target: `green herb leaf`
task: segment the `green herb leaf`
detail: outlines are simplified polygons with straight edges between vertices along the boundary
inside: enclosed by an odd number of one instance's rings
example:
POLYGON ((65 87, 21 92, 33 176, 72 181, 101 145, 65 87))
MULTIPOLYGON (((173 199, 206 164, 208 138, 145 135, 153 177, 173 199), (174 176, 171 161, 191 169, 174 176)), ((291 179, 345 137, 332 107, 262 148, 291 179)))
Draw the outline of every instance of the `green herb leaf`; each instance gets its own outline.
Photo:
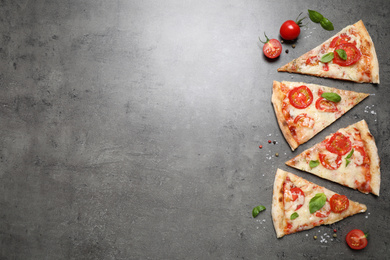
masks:
POLYGON ((318 23, 324 18, 323 15, 316 11, 312 10, 308 10, 309 16, 309 17, 313 22, 318 23))
POLYGON ((254 218, 262 211, 266 209, 265 206, 261 205, 258 206, 253 208, 252 215, 254 218))
POLYGON ((326 195, 323 193, 318 193, 310 200, 309 205, 309 209, 311 214, 312 214, 318 210, 319 210, 325 205, 326 201, 326 195))
POLYGON ((347 159, 351 158, 354 152, 354 148, 352 148, 351 152, 348 154, 346 158, 349 158, 347 159))
POLYGON ((334 26, 333 26, 332 22, 330 22, 327 18, 323 18, 320 22, 321 26, 326 30, 330 31, 334 30, 334 26))
POLYGON ((291 220, 293 220, 299 217, 299 214, 296 212, 295 212, 291 214, 290 219, 291 220))
POLYGON ((348 166, 351 161, 350 160, 346 158, 346 168, 348 166))
POLYGON ((332 52, 330 52, 326 54, 321 57, 320 61, 324 63, 327 63, 333 60, 334 58, 334 53, 332 52))
POLYGON ((340 58, 344 60, 347 60, 347 55, 345 51, 346 50, 341 49, 337 49, 336 51, 340 58))
POLYGON ((326 92, 321 95, 321 96, 326 99, 333 102, 337 102, 336 103, 341 101, 341 97, 338 94, 330 92, 326 92))
POLYGON ((318 166, 320 164, 319 160, 314 160, 316 161, 313 160, 312 159, 309 163, 310 168, 314 168, 318 166))

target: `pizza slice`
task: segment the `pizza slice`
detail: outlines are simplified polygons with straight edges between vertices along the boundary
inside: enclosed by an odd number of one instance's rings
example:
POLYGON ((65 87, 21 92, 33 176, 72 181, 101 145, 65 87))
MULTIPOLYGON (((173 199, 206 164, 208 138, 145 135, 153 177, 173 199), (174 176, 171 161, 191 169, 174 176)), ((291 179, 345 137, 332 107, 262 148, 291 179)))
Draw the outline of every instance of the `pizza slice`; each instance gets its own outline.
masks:
POLYGON ((346 80, 362 83, 379 83, 379 66, 374 44, 362 21, 360 21, 352 25, 347 26, 334 36, 315 48, 278 69, 278 71, 283 71, 337 79, 346 80))
POLYGON ((286 162, 287 165, 302 170, 343 185, 360 191, 364 193, 371 193, 379 196, 380 186, 380 160, 374 138, 369 131, 366 121, 363 120, 340 130, 326 137, 325 140, 306 150, 292 159, 286 162))
POLYGON ((305 143, 318 133, 328 126, 368 96, 370 94, 344 90, 313 84, 309 84, 300 82, 274 81, 273 86, 272 101, 279 126, 285 138, 293 151, 301 144, 305 143))
POLYGON ((308 181, 291 173, 278 169, 276 173, 273 190, 272 209, 272 217, 275 230, 278 238, 297 232, 310 229, 316 226, 331 224, 358 213, 365 212, 367 208, 365 205, 350 200, 344 195, 340 195, 332 191, 308 181))

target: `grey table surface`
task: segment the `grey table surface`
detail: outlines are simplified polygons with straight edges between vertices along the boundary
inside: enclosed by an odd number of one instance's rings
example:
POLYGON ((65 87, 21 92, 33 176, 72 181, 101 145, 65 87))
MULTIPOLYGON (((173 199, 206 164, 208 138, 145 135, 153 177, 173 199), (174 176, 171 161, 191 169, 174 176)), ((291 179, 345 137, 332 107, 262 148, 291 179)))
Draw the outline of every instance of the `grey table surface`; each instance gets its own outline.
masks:
POLYGON ((255 0, 199 1, 51 0, 1 0, 0 8, 0 259, 388 259, 390 242, 389 139, 390 1, 383 0, 361 1, 275 1, 255 0), (322 140, 325 136, 364 118, 376 140, 381 161, 382 184, 380 196, 367 195, 286 166, 284 162, 322 140), (273 80, 301 81, 369 93, 368 98, 306 144, 292 152, 280 132, 270 100, 273 80), (279 167, 368 205, 368 210, 330 226, 323 226, 277 239, 271 220, 272 187, 275 173, 279 167), (318 45, 346 26, 360 20, 364 22, 375 44, 380 66, 380 85, 362 84, 277 72, 277 68, 318 45), (296 18, 300 12, 307 14, 307 9, 319 10, 335 24, 333 33, 308 20, 293 48, 291 43, 284 43, 282 56, 272 62, 264 57, 258 38, 265 32, 272 38, 278 38, 280 25, 286 20, 296 18), (354 227, 370 232, 369 245, 363 251, 352 251, 345 243, 345 234, 354 227), (268 208, 256 218, 251 217, 252 207, 262 204, 268 208), (338 229, 337 238, 333 240, 333 227, 338 229), (278 143, 267 144, 269 139, 278 143))

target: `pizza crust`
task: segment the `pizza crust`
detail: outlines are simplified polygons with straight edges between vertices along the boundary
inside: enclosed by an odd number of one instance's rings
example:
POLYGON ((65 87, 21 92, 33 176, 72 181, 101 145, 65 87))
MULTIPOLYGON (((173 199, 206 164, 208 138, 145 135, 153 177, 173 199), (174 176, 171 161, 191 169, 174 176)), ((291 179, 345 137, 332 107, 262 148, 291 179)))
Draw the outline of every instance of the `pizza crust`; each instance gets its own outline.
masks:
POLYGON ((293 151, 299 146, 298 142, 294 139, 291 133, 282 111, 282 106, 284 97, 284 93, 281 90, 281 85, 282 83, 277 81, 273 81, 273 89, 272 98, 271 100, 273 104, 276 116, 280 129, 281 130, 283 135, 293 151))
MULTIPOLYGON (((273 193, 272 206, 271 215, 272 213, 272 218, 277 237, 277 238, 281 238, 285 235, 313 228, 315 226, 332 224, 341 220, 349 216, 356 215, 354 214, 365 212, 367 209, 366 205, 362 204, 349 200, 349 205, 348 209, 340 213, 335 213, 331 212, 329 216, 325 218, 323 222, 317 223, 312 223, 313 220, 309 217, 302 222, 308 225, 307 226, 303 225, 299 230, 295 230, 289 233, 284 232, 287 225, 285 212, 284 208, 283 191, 283 186, 287 176, 297 187, 302 189, 307 197, 305 200, 308 200, 309 198, 314 196, 316 191, 309 189, 308 191, 307 187, 317 187, 322 192, 329 198, 336 193, 323 187, 317 185, 289 172, 279 169, 278 168, 275 177, 273 193)), ((299 216, 300 218, 305 216, 299 216)))
POLYGON ((361 135, 362 140, 364 143, 366 154, 370 159, 370 167, 371 181, 371 185, 372 193, 378 196, 379 196, 380 190, 380 159, 378 153, 377 148, 374 137, 372 135, 369 130, 368 126, 365 120, 362 120, 355 124, 356 127, 359 131, 361 135))

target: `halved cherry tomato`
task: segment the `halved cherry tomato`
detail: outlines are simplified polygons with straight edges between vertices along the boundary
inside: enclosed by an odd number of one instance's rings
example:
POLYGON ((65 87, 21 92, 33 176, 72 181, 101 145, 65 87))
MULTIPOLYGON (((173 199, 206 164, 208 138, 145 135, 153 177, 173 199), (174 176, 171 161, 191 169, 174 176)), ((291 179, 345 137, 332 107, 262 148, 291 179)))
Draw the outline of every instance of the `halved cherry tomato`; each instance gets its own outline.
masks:
POLYGON ((334 52, 334 56, 333 63, 337 64, 341 66, 349 66, 355 64, 360 59, 361 55, 361 53, 354 44, 346 43, 345 43, 337 46, 334 52), (342 49, 346 52, 347 56, 347 59, 345 60, 341 59, 336 51, 336 50, 340 50, 338 49, 342 49))
POLYGON ((341 34, 340 36, 336 36, 331 42, 329 47, 332 48, 334 48, 341 44, 345 43, 349 43, 350 39, 351 41, 351 36, 350 38, 347 34, 341 34))
POLYGON ((313 99, 313 95, 311 91, 307 86, 303 85, 302 86, 296 87, 290 91, 288 96, 290 102, 294 107, 299 109, 303 109, 307 107, 312 103, 313 99))
POLYGON ((296 187, 292 188, 291 187, 290 191, 292 195, 292 200, 295 201, 301 196, 302 198, 303 196, 303 201, 301 201, 301 203, 296 206, 298 207, 294 210, 297 210, 302 207, 304 203, 304 199, 305 197, 304 193, 300 188, 296 187))
POLYGON ((344 195, 335 194, 331 197, 330 202, 331 210, 335 213, 340 213, 348 209, 349 205, 349 201, 347 197, 344 195))
POLYGON ((320 161, 321 165, 330 170, 335 170, 339 168, 342 162, 342 159, 340 155, 332 154, 326 154, 320 153, 319 156, 320 161))
POLYGON ((259 38, 260 42, 264 43, 263 49, 263 52, 266 57, 273 59, 279 57, 282 51, 282 46, 280 42, 276 39, 271 39, 271 40, 264 34, 266 38, 266 41, 264 42, 259 38))
POLYGON ((346 237, 346 241, 350 248, 357 250, 358 250, 362 249, 366 247, 368 243, 366 236, 362 230, 357 229, 353 229, 348 233, 346 237))
POLYGON ((297 125, 309 128, 313 128, 315 123, 314 119, 309 116, 305 113, 302 113, 295 117, 294 122, 297 125))
POLYGON ((336 112, 338 111, 337 104, 335 102, 331 101, 328 100, 322 97, 318 98, 315 105, 318 110, 325 112, 336 112))
POLYGON ((326 149, 331 152, 337 154, 341 156, 346 154, 352 149, 352 145, 351 142, 348 137, 344 136, 342 133, 338 132, 336 132, 329 140, 326 145, 326 149))
POLYGON ((324 218, 328 216, 331 212, 331 208, 328 200, 326 200, 326 202, 324 206, 319 210, 315 212, 315 216, 317 217, 324 218))

